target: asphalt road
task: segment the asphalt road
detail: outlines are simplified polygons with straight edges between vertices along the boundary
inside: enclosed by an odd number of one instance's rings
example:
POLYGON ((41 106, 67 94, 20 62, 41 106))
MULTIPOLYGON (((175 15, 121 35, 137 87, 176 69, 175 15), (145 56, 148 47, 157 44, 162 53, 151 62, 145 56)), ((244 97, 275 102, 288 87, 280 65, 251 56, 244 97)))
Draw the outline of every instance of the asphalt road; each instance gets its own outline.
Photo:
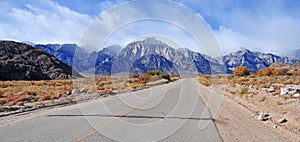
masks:
MULTIPOLYGON (((13 123, 0 127, 0 142, 10 141, 14 142, 19 141, 33 142, 50 141, 66 142, 71 141, 99 141, 103 142, 110 141, 136 142, 159 141, 185 142, 214 141, 212 142, 222 141, 210 113, 203 114, 205 106, 200 97, 199 84, 195 79, 189 78, 167 84, 149 88, 144 90, 123 94, 113 96, 62 108, 55 108, 50 111, 46 111, 34 118, 24 121, 13 123)), ((32 112, 36 114, 41 112, 32 112)), ((25 115, 18 117, 27 117, 25 115)))

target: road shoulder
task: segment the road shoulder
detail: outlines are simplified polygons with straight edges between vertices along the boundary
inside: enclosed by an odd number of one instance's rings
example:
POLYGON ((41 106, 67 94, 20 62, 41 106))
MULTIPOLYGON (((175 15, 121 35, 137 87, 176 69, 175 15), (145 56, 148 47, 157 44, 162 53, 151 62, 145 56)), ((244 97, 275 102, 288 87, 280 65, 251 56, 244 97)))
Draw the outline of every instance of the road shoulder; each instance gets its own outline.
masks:
MULTIPOLYGON (((272 142, 288 141, 289 139, 285 136, 277 132, 268 126, 264 125, 264 122, 256 120, 253 113, 238 103, 226 96, 224 96, 223 99, 222 104, 217 115, 215 117, 215 122, 218 129, 222 138, 224 142, 242 141, 246 142, 261 141, 274 141, 272 142)), ((204 102, 204 103, 208 102, 209 97, 210 93, 210 88, 200 85, 200 95, 204 102)), ((221 95, 223 94, 211 93, 211 95, 221 95)), ((210 100, 211 103, 214 103, 214 100, 210 100)), ((293 139, 289 141, 294 141, 293 139)))

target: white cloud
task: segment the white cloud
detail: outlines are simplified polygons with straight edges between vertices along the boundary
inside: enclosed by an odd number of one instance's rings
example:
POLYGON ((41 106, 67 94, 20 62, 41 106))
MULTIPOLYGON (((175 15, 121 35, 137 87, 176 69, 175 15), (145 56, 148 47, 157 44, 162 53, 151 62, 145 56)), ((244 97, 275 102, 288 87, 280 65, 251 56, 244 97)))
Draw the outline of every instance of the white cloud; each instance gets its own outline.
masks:
MULTIPOLYGON (((170 23, 163 22, 161 21, 153 20, 147 19, 149 20, 144 20, 138 21, 125 25, 121 27, 110 36, 106 42, 106 46, 112 44, 117 43, 123 47, 124 47, 128 44, 133 41, 140 40, 147 37, 157 37, 157 38, 166 42, 171 41, 173 41, 177 43, 175 47, 173 48, 191 48, 189 49, 200 51, 199 47, 196 42, 188 32, 181 29, 175 25, 173 25, 170 23)), ((174 43, 170 43, 170 44, 175 45, 174 43)))
MULTIPOLYGON (((124 2, 121 0, 114 1, 106 0, 96 7, 104 10, 101 17, 97 18, 87 15, 79 13, 52 1, 33 2, 20 6, 20 3, 10 3, 3 1, 0 2, 3 7, 0 11, 0 39, 6 39, 22 41, 31 41, 37 43, 78 43, 82 40, 82 35, 95 19, 98 26, 103 28, 90 29, 87 33, 91 35, 86 37, 93 46, 100 47, 99 39, 105 38, 109 33, 115 29, 120 28, 111 40, 111 44, 120 44, 124 47, 130 41, 139 39, 144 36, 151 35, 156 35, 165 37, 176 42, 183 47, 189 48, 193 50, 199 50, 199 46, 193 41, 189 34, 175 25, 169 24, 162 22, 160 24, 156 21, 149 22, 131 23, 131 18, 158 16, 167 17, 167 21, 176 22, 189 25, 193 31, 199 30, 195 24, 194 15, 187 15, 178 8, 168 9, 168 5, 164 4, 164 1, 136 1, 125 9, 118 9, 117 12, 110 11, 112 7, 124 2), (119 27, 120 25, 129 22, 130 24, 119 27), (151 9, 147 7, 152 5, 151 9)), ((282 50, 295 49, 300 47, 299 35, 300 31, 300 18, 297 6, 288 6, 283 2, 278 2, 268 1, 264 3, 257 1, 246 3, 233 0, 218 2, 220 1, 195 1, 182 2, 192 8, 196 11, 205 18, 214 29, 215 35, 220 45, 225 53, 234 51, 244 47, 255 51, 272 52, 278 53, 282 50)), ((96 50, 100 48, 94 48, 96 50)))
POLYGON ((225 52, 230 52, 236 50, 238 50, 241 46, 255 51, 279 53, 283 50, 295 49, 300 47, 299 35, 300 31, 300 17, 299 2, 295 1, 278 1, 268 0, 264 1, 256 0, 247 1, 231 0, 222 1, 212 0, 182 0, 182 2, 201 14, 209 22, 210 26, 214 28, 215 33, 221 46, 225 52))
POLYGON ((247 37, 244 36, 237 32, 236 32, 229 28, 224 26, 220 26, 218 31, 215 32, 216 37, 224 53, 227 53, 233 51, 238 50, 242 47, 245 46, 245 42, 248 40, 247 37))
POLYGON ((59 5, 51 1, 44 1, 34 5, 26 4, 24 8, 12 8, 10 13, 8 13, 9 17, 4 22, 3 19, 0 23, 0 38, 2 39, 24 41, 29 41, 37 43, 70 43, 79 42, 81 35, 89 24, 92 22, 93 18, 87 15, 81 14, 59 5))
POLYGON ((146 0, 142 1, 134 1, 104 12, 102 14, 89 28, 81 40, 80 45, 84 47, 91 47, 95 50, 103 48, 102 43, 115 31, 108 44, 120 44, 124 47, 130 40, 151 35, 155 35, 164 37, 176 42, 176 43, 182 47, 198 51, 201 50, 209 55, 216 56, 221 54, 212 31, 208 27, 200 15, 181 5, 167 1, 157 1, 146 0), (193 41, 193 38, 200 41, 193 41), (195 42, 198 42, 202 45, 199 45, 195 42), (205 47, 205 49, 201 49, 201 47, 205 47))
POLYGON ((300 20, 295 18, 287 17, 280 18, 276 18, 266 19, 255 22, 259 23, 251 26, 252 31, 244 32, 239 32, 232 29, 224 26, 220 26, 218 30, 215 30, 215 33, 220 45, 225 53, 226 53, 238 50, 241 48, 245 48, 256 51, 264 52, 268 52, 278 54, 280 54, 283 50, 298 49, 300 48, 299 34, 300 32, 300 20))

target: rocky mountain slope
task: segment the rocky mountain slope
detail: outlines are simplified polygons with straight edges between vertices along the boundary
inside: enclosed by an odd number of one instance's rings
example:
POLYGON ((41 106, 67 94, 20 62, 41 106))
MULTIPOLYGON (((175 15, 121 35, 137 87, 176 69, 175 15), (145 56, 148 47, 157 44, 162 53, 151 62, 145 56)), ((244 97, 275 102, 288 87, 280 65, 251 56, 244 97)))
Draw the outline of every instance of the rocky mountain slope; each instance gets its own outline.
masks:
POLYGON ((58 60, 56 57, 48 53, 41 49, 22 43, 11 41, 0 41, 0 80, 39 80, 62 79, 67 79, 72 78, 72 72, 74 77, 82 77, 81 75, 72 70, 72 68, 58 60))
POLYGON ((141 58, 146 58, 151 57, 148 55, 160 55, 152 59, 162 58, 159 60, 166 60, 162 66, 169 66, 168 63, 171 62, 173 67, 168 69, 164 71, 173 74, 177 73, 184 74, 190 74, 188 75, 197 74, 209 74, 223 71, 219 68, 215 66, 210 65, 216 65, 220 66, 216 60, 207 56, 201 54, 197 52, 192 51, 188 49, 184 48, 175 49, 164 43, 154 38, 147 38, 147 39, 130 43, 123 49, 119 53, 114 59, 112 69, 113 73, 130 71, 133 68, 139 68, 142 70, 148 69, 152 69, 151 62, 161 63, 154 60, 143 60, 147 66, 140 67, 134 66, 136 61, 141 58), (178 70, 175 72, 173 71, 178 70))
POLYGON ((179 74, 178 69, 178 65, 177 67, 174 63, 162 56, 157 54, 149 54, 151 55, 147 55, 143 56, 135 61, 133 64, 133 69, 131 69, 131 72, 134 74, 144 74, 149 70, 159 70, 163 72, 168 72, 171 74, 179 74))
POLYGON ((73 66, 73 62, 77 63, 78 62, 84 60, 90 56, 89 53, 75 44, 61 44, 63 45, 55 44, 48 44, 46 45, 38 44, 34 46, 42 49, 53 55, 61 61, 66 64, 70 66, 74 69, 78 71, 79 71, 83 70, 79 67, 81 66, 73 66), (77 56, 74 58, 75 54, 77 56))
POLYGON ((71 66, 76 70, 80 72, 86 72, 104 75, 116 74, 124 72, 127 73, 131 72, 141 73, 147 70, 156 68, 173 74, 177 73, 184 74, 208 74, 231 73, 234 71, 235 67, 241 65, 250 67, 251 72, 270 66, 273 62, 281 62, 287 64, 295 63, 298 60, 292 60, 286 57, 281 57, 276 55, 254 52, 244 49, 246 50, 237 51, 216 59, 185 48, 174 49, 165 43, 154 38, 146 38, 148 39, 132 42, 122 49, 119 45, 113 45, 103 49, 98 52, 93 52, 87 55, 81 48, 75 45, 78 52, 76 50, 76 56, 74 59, 74 52, 72 49, 73 61, 75 64, 71 64, 72 56, 69 56, 69 50, 59 50, 65 45, 57 45, 48 47, 44 47, 44 45, 37 46, 56 56, 56 57, 71 66))
POLYGON ((249 51, 251 50, 244 49, 244 50, 239 51, 228 54, 223 57, 223 61, 226 66, 227 70, 228 73, 232 73, 234 70, 236 66, 247 66, 253 74, 254 71, 262 69, 268 67, 272 64, 276 62, 280 62, 286 64, 290 64, 296 61, 290 59, 287 57, 282 57, 272 54, 268 54, 256 52, 249 51))

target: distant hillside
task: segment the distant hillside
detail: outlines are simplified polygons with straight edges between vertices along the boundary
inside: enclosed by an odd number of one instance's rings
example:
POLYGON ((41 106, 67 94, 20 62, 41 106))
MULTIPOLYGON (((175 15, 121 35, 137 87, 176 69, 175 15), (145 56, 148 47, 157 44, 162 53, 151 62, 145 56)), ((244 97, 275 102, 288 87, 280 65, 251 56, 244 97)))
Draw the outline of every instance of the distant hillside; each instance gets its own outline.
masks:
POLYGON ((274 63, 271 65, 270 66, 271 68, 282 69, 296 70, 300 70, 300 62, 298 62, 291 64, 285 64, 277 62, 275 63, 274 63))
POLYGON ((22 43, 11 41, 0 41, 0 80, 40 80, 63 79, 68 79, 72 78, 72 72, 74 77, 83 77, 76 72, 72 70, 72 68, 65 64, 60 61, 54 56, 41 49, 22 43))

